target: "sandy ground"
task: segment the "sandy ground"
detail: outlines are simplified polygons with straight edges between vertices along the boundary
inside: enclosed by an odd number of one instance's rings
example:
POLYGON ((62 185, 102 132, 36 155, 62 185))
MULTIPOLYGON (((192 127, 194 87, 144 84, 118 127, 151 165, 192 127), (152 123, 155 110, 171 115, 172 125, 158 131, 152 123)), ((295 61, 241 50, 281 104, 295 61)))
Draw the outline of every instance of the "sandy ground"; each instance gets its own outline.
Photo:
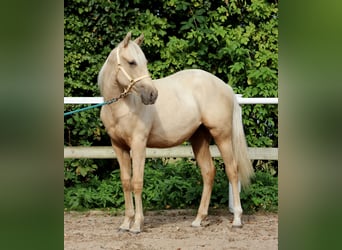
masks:
POLYGON ((169 211, 145 212, 145 218, 144 231, 139 234, 134 234, 127 232, 119 232, 118 229, 123 219, 123 214, 113 215, 112 213, 99 211, 82 212, 65 212, 64 217, 64 249, 68 250, 75 249, 132 249, 143 250, 166 249, 180 250, 193 249, 242 249, 267 250, 278 249, 278 215, 273 213, 259 213, 251 215, 242 215, 244 225, 242 229, 232 229, 231 224, 233 217, 228 211, 222 210, 210 210, 209 215, 201 228, 195 228, 191 227, 191 223, 195 216, 196 211, 190 210, 167 210, 169 211))

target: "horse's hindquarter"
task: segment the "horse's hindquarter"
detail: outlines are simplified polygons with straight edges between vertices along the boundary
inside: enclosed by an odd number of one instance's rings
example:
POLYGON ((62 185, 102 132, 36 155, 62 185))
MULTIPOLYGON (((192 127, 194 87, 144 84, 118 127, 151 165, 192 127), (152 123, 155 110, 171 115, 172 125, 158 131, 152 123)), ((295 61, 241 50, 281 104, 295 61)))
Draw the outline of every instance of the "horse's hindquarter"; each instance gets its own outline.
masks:
POLYGON ((155 81, 155 85, 158 90, 158 98, 155 104, 151 106, 155 111, 153 124, 148 141, 148 147, 168 147, 177 145, 190 138, 200 125, 203 124, 208 127, 213 127, 222 121, 226 123, 227 120, 231 119, 230 115, 224 114, 231 104, 231 98, 232 92, 229 86, 228 86, 219 79, 207 72, 200 70, 184 70, 168 77, 160 79, 155 81))

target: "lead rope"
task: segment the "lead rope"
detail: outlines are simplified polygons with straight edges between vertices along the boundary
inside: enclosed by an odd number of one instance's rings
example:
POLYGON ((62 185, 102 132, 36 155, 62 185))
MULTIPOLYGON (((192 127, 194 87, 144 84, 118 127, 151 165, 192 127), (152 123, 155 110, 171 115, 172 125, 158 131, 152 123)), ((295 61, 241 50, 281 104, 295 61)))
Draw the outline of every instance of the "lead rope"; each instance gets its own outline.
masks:
MULTIPOLYGON (((123 97, 125 96, 120 97, 122 96, 120 95, 119 97, 110 99, 110 100, 94 105, 93 105, 86 107, 75 110, 68 112, 64 113, 64 117, 76 113, 87 110, 99 107, 110 104, 116 102, 123 97)), ((126 93, 125 97, 127 95, 126 93)))

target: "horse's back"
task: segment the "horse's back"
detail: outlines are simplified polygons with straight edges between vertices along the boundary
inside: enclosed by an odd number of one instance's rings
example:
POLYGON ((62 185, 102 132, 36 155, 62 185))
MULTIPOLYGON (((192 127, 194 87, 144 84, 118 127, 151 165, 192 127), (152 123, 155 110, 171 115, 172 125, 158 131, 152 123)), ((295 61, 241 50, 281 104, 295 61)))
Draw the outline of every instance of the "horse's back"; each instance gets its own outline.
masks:
POLYGON ((160 100, 167 100, 167 102, 176 101, 185 104, 193 102, 204 112, 215 112, 215 109, 223 112, 223 110, 229 110, 233 104, 234 93, 231 87, 213 74, 199 69, 188 69, 176 73, 167 77, 156 80, 155 84, 160 94, 160 100))
POLYGON ((228 85, 227 85, 220 79, 214 75, 206 71, 199 69, 188 69, 180 71, 166 77, 155 80, 154 80, 157 85, 170 83, 171 81, 173 85, 192 86, 196 86, 201 85, 205 82, 210 84, 214 84, 218 86, 230 86, 228 85))

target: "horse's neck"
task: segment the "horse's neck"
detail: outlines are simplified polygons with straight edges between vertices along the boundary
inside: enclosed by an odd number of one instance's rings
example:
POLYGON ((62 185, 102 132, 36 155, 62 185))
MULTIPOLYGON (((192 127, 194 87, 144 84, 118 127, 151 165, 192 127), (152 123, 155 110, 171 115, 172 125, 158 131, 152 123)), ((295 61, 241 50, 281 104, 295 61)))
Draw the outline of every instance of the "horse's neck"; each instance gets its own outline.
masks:
MULTIPOLYGON (((113 116, 117 111, 118 110, 125 110, 131 112, 132 110, 136 110, 136 104, 141 102, 139 101, 135 95, 136 94, 131 93, 126 96, 118 100, 114 103, 110 105, 110 107, 113 113, 113 116)), ((105 101, 106 101, 110 100, 114 98, 118 98, 124 91, 124 89, 120 88, 118 84, 115 82, 110 83, 112 82, 106 81, 108 82, 103 82, 105 83, 103 87, 102 96, 103 96, 105 101)))
POLYGON ((113 98, 118 98, 120 95, 124 90, 121 88, 119 86, 115 81, 113 82, 108 82, 110 81, 106 82, 105 82, 103 87, 102 94, 105 100, 109 100, 113 98))

